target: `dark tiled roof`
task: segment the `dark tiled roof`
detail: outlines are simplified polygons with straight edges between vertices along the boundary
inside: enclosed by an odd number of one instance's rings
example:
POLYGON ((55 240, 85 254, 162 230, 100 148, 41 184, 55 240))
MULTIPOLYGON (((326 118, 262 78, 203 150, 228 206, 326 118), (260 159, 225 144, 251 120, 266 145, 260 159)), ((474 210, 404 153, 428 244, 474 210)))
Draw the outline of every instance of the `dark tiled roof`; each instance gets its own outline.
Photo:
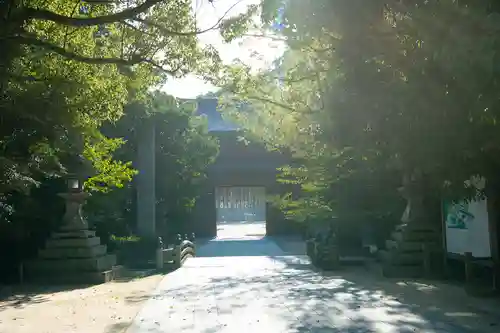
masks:
POLYGON ((202 115, 207 117, 208 121, 208 129, 210 132, 221 131, 234 131, 239 130, 237 126, 223 119, 222 115, 217 109, 218 101, 214 98, 198 98, 197 101, 198 107, 197 105, 196 115, 202 115))

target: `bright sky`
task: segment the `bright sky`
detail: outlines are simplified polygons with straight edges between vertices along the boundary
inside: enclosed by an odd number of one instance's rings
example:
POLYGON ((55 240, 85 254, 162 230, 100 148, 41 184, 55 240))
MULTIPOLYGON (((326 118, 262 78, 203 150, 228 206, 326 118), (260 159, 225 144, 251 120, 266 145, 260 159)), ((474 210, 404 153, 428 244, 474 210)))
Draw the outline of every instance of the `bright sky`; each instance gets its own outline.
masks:
MULTIPOLYGON (((256 37, 246 37, 229 44, 225 44, 217 31, 210 31, 203 34, 199 35, 199 39, 202 44, 215 46, 218 50, 224 62, 229 63, 236 59, 239 59, 254 68, 264 68, 270 65, 272 61, 281 56, 285 49, 284 43, 277 42, 268 38, 256 37), (259 57, 257 57, 251 55, 258 51, 259 57)), ((193 6, 196 10, 198 29, 202 30, 212 26, 218 21, 231 6, 238 2, 238 0, 214 0, 212 5, 208 0, 192 0, 193 6)), ((184 78, 172 80, 163 86, 162 90, 176 97, 183 98, 193 98, 202 94, 217 90, 217 88, 192 75, 190 75, 184 78)), ((240 0, 238 4, 230 11, 228 17, 236 15, 244 11, 247 5, 258 3, 261 0, 240 0)))

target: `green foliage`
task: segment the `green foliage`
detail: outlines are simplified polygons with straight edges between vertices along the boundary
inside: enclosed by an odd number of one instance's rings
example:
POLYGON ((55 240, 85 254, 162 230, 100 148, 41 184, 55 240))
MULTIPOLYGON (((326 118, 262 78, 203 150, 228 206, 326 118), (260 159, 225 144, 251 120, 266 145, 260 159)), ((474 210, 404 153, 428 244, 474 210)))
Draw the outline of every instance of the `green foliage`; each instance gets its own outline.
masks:
MULTIPOLYGON (((135 228, 134 187, 126 182, 136 172, 130 168, 130 161, 136 160, 139 135, 145 121, 155 123, 156 169, 157 228, 160 234, 183 232, 184 224, 188 219, 205 178, 205 170, 214 161, 218 151, 218 142, 209 135, 206 122, 193 116, 193 104, 183 103, 162 92, 152 92, 142 104, 136 103, 128 105, 125 109, 125 114, 118 122, 106 124, 102 130, 105 135, 111 138, 101 142, 97 150, 99 157, 93 160, 103 160, 102 170, 106 171, 110 163, 114 163, 109 172, 102 172, 87 182, 92 190, 99 190, 88 201, 85 210, 89 220, 95 225, 104 240, 114 233, 118 236, 128 236, 135 228)), ((89 154, 93 150, 88 149, 89 154)))
POLYGON ((305 195, 298 199, 292 199, 292 195, 290 193, 280 196, 271 197, 270 202, 284 213, 286 218, 298 222, 305 222, 322 221, 330 219, 333 213, 332 207, 326 204, 319 198, 313 195, 305 195))
POLYGON ((157 172, 157 181, 156 194, 158 202, 157 209, 157 220, 161 222, 161 229, 171 232, 182 232, 182 222, 187 220, 206 177, 205 173, 208 166, 215 161, 218 151, 218 143, 215 138, 211 137, 208 132, 207 123, 193 116, 194 109, 190 103, 173 102, 169 97, 162 93, 158 92, 153 95, 156 103, 151 110, 152 116, 157 127, 156 136, 156 170, 168 170, 168 172, 157 172))
MULTIPOLYGON (((491 183, 497 180, 499 139, 498 132, 499 69, 496 65, 500 51, 497 34, 500 29, 498 10, 493 1, 478 2, 462 1, 370 1, 292 0, 285 3, 275 0, 262 0, 261 20, 266 28, 274 26, 279 8, 284 6, 280 35, 286 40, 289 49, 271 70, 256 73, 242 64, 232 65, 218 80, 227 89, 222 99, 232 117, 270 147, 293 152, 294 163, 286 177, 302 186, 301 197, 290 206, 294 212, 300 206, 312 212, 317 208, 309 202, 313 200, 321 207, 326 204, 338 216, 356 216, 371 219, 397 219, 402 210, 397 190, 403 175, 413 177, 431 195, 460 199, 476 195, 464 183, 476 175, 484 176, 491 183), (241 101, 250 102, 256 111, 252 113, 233 112, 241 101)), ((298 219, 303 219, 306 214, 297 212, 298 219)))
POLYGON ((125 236, 119 237, 121 236, 112 235, 110 239, 114 242, 117 243, 133 242, 137 242, 141 239, 140 237, 135 235, 125 236))
POLYGON ((259 8, 257 5, 249 5, 247 10, 240 14, 230 18, 226 20, 222 23, 221 36, 225 42, 230 42, 241 36, 247 32, 252 26, 252 21, 259 8))
MULTIPOLYGON (((0 111, 2 118, 0 125, 0 146, 2 150, 0 176, 1 209, 6 213, 15 208, 5 204, 12 192, 28 193, 32 187, 40 184, 41 179, 62 176, 68 171, 66 165, 70 157, 86 151, 85 157, 97 159, 92 161, 99 174, 87 183, 89 190, 107 191, 108 187, 122 186, 133 174, 128 164, 112 162, 108 156, 116 143, 109 142, 97 133, 102 124, 120 119, 125 103, 144 102, 151 88, 173 77, 180 77, 189 73, 197 73, 205 76, 219 69, 220 57, 212 47, 203 47, 198 43, 195 19, 190 0, 161 1, 157 0, 120 2, 119 7, 112 4, 84 2, 77 0, 28 0, 24 1, 1 1, 0 6, 0 111)), ((233 30, 233 34, 246 24, 243 18, 228 20, 224 16, 211 29, 233 30)))
POLYGON ((304 167, 299 167, 293 168, 289 166, 279 168, 281 172, 277 180, 283 184, 300 185, 301 192, 301 196, 297 198, 291 192, 280 196, 275 196, 271 198, 271 203, 280 209, 284 213, 286 218, 292 220, 299 222, 307 222, 322 221, 331 219, 335 214, 332 204, 328 202, 328 198, 325 195, 325 187, 329 186, 327 182, 319 182, 311 181, 310 172, 304 167))
MULTIPOLYGON (((37 241, 47 236, 37 229, 51 229, 57 226, 61 211, 51 207, 62 204, 57 195, 64 175, 75 172, 72 168, 81 154, 92 164, 96 172, 86 183, 86 188, 94 194, 89 204, 93 208, 90 215, 97 221, 104 221, 121 233, 127 233, 131 211, 133 189, 129 182, 135 173, 131 167, 135 147, 126 130, 121 135, 110 135, 103 129, 119 122, 132 124, 129 129, 140 123, 130 117, 122 122, 125 105, 143 105, 149 103, 149 91, 167 80, 194 72, 208 78, 220 69, 220 58, 216 50, 198 43, 195 19, 190 0, 146 0, 116 1, 108 4, 73 0, 0 1, 0 224, 1 234, 22 243, 37 241), (52 188, 46 196, 35 194, 47 186, 52 188), (37 209, 45 205, 50 213, 37 209)), ((244 19, 225 23, 225 18, 221 18, 210 30, 228 29, 234 33, 240 31, 236 25, 245 25, 244 19)), ((201 131, 188 126, 186 141, 201 131)), ((197 157, 181 159, 183 164, 201 160, 197 157)), ((202 173, 197 166, 185 174, 197 175, 202 173)), ((189 147, 204 146, 195 137, 189 147)), ((185 199, 191 205, 193 199, 185 199)))
POLYGON ((109 192, 112 188, 123 188, 126 183, 131 181, 133 176, 138 172, 131 168, 131 161, 122 161, 113 159, 113 152, 122 146, 125 142, 123 139, 119 138, 112 139, 101 136, 100 140, 96 142, 88 142, 85 146, 84 157, 93 162, 93 166, 97 173, 97 174, 87 179, 84 186, 90 191, 100 191, 105 193, 109 192))
POLYGON ((119 263, 132 268, 155 268, 155 260, 157 245, 157 239, 153 238, 144 238, 133 235, 122 237, 111 235, 109 243, 109 250, 117 254, 117 258, 119 263))

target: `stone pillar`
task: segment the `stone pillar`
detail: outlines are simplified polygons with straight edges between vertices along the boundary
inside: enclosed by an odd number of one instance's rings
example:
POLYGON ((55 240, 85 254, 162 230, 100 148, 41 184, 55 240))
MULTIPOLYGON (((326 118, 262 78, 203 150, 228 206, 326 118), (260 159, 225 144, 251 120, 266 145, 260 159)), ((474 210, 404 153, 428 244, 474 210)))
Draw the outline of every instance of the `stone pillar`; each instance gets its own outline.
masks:
POLYGON ((155 127, 153 119, 149 118, 144 120, 139 129, 137 146, 138 144, 137 168, 139 172, 137 176, 137 230, 140 236, 147 237, 156 237, 156 217, 155 208, 156 204, 155 187, 155 127))

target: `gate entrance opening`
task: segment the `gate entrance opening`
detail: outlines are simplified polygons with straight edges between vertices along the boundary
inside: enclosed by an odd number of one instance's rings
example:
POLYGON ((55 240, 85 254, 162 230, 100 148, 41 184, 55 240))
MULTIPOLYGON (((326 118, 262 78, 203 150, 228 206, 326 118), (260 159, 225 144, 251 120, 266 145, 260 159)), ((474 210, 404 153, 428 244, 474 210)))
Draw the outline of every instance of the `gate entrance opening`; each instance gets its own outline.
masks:
POLYGON ((266 217, 266 194, 265 187, 246 187, 226 186, 224 187, 217 187, 215 193, 216 217, 217 224, 259 223, 265 223, 266 217))

